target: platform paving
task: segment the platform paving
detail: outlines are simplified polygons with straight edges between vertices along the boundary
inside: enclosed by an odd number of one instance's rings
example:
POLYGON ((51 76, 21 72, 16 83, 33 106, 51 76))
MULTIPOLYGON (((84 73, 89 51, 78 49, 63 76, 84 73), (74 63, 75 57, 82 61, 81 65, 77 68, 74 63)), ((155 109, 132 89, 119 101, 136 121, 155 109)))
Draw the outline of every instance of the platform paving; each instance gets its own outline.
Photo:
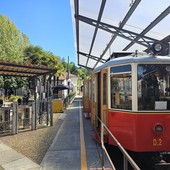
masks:
POLYGON ((0 170, 4 170, 2 169, 9 170, 40 170, 41 168, 41 166, 32 161, 23 155, 17 152, 11 148, 7 146, 4 144, 0 143, 0 170))
POLYGON ((91 124, 90 119, 85 119, 82 106, 82 98, 77 95, 73 102, 64 113, 60 114, 60 119, 64 120, 57 132, 52 144, 49 148, 40 165, 32 161, 20 153, 17 152, 11 148, 0 142, 0 170, 4 169, 7 170, 65 170, 95 170, 100 169, 104 166, 105 168, 109 168, 110 166, 107 160, 104 155, 102 162, 99 156, 99 154, 102 158, 102 153, 100 145, 94 141, 92 137, 93 131, 91 124), (83 131, 85 147, 85 155, 83 155, 86 159, 87 165, 86 169, 82 168, 82 153, 81 154, 82 147, 81 143, 82 143, 81 129, 81 125, 83 125, 83 131), (82 124, 80 123, 82 119, 82 124), (103 165, 102 164, 103 161, 103 165))
MULTIPOLYGON (((81 156, 80 135, 80 117, 82 113, 84 135, 87 165, 87 169, 93 169, 102 168, 102 163, 99 157, 99 152, 101 157, 102 156, 101 147, 96 143, 92 137, 93 131, 90 120, 85 118, 83 113, 82 102, 82 98, 78 97, 76 97, 72 104, 72 106, 66 111, 65 115, 65 119, 53 142, 43 160, 41 164, 43 168, 43 170, 57 170, 55 169, 62 170, 80 170, 82 169, 81 164, 81 156)), ((108 162, 105 156, 103 161, 105 167, 110 167, 109 163, 108 162)))

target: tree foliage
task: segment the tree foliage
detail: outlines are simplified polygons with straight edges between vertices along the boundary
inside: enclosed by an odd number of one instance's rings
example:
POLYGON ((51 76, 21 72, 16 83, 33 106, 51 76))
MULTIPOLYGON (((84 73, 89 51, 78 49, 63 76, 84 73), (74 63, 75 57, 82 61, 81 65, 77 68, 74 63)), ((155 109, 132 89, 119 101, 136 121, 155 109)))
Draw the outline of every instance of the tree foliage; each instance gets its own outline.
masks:
MULTIPOLYGON (((23 62, 23 52, 25 48, 29 45, 29 41, 28 37, 17 29, 14 23, 11 22, 7 17, 0 15, 0 60, 3 60, 13 62, 11 61, 18 62, 23 62)), ((4 76, 3 78, 1 75, 0 80, 0 87, 7 89, 15 89, 20 87, 27 82, 25 78, 7 77, 4 76)))
MULTIPOLYGON (((30 45, 30 43, 28 37, 17 29, 14 23, 8 18, 4 16, 0 15, 0 60, 4 60, 18 62, 22 62, 27 64, 42 65, 50 67, 54 67, 59 69, 56 74, 57 77, 64 75, 64 73, 68 71, 68 62, 66 62, 64 58, 60 58, 54 55, 53 53, 44 51, 41 47, 37 46, 30 45)), ((0 87, 5 89, 7 92, 7 89, 15 90, 16 89, 23 86, 28 85, 28 83, 27 78, 12 77, 0 76, 0 87)), ((69 65, 70 73, 78 76, 80 78, 78 79, 83 79, 89 75, 90 71, 87 69, 79 67, 76 66, 74 62, 70 62, 69 65)))
POLYGON ((19 31, 16 27, 15 24, 10 21, 7 17, 0 15, 0 59, 14 61, 18 62, 22 62, 22 59, 24 58, 21 57, 23 54, 24 49, 29 45, 29 40, 27 36, 19 31))
POLYGON ((88 69, 82 67, 79 67, 78 72, 79 79, 80 78, 83 80, 88 77, 91 73, 91 71, 92 70, 88 69))
POLYGON ((24 50, 24 62, 28 64, 40 65, 44 65, 45 66, 57 68, 59 69, 56 74, 56 76, 58 76, 63 75, 65 71, 64 72, 64 68, 60 61, 60 58, 54 55, 53 53, 44 51, 41 47, 37 46, 34 46, 32 45, 28 47, 24 50))
MULTIPOLYGON (((82 79, 82 80, 89 76, 91 72, 91 71, 92 70, 81 67, 77 67, 74 62, 70 62, 69 65, 70 73, 75 75, 82 79)), ((67 70, 68 72, 68 61, 67 63, 63 57, 61 60, 61 62, 66 72, 67 70)))

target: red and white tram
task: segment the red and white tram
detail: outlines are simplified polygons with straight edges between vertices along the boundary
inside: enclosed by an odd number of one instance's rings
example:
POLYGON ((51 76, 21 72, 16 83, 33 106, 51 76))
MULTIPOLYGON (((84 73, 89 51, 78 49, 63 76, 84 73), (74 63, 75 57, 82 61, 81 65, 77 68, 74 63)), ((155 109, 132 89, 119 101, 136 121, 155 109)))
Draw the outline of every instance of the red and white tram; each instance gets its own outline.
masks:
MULTIPOLYGON (((164 155, 170 152, 170 56, 161 56, 153 54, 136 54, 112 59, 94 70, 90 78, 84 81, 84 111, 91 113, 91 120, 92 124, 95 129, 100 129, 100 123, 97 121, 96 117, 100 118, 125 149, 137 153, 148 153, 151 157, 156 155, 159 153, 164 155)), ((105 131, 105 135, 108 144, 115 145, 115 144, 111 137, 105 131)))

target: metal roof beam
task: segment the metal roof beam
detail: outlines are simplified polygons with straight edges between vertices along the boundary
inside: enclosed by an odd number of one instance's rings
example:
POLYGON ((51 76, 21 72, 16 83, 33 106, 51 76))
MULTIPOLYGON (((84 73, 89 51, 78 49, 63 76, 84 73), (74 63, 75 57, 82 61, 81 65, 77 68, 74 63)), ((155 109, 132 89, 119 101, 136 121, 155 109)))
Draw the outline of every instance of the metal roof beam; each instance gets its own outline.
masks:
POLYGON ((87 68, 92 70, 92 68, 81 64, 77 64, 81 67, 87 68))
MULTIPOLYGON (((90 55, 94 44, 94 40, 95 41, 98 29, 99 21, 100 23, 101 19, 104 9, 106 2, 106 0, 102 0, 102 1, 99 13, 98 15, 97 24, 95 28, 95 29, 92 40, 89 52, 89 57, 90 55)), ((89 59, 87 59, 86 66, 88 63, 89 59)))
MULTIPOLYGON (((95 56, 87 54, 87 53, 82 52, 78 52, 79 54, 84 56, 88 58, 90 58, 94 60, 99 61, 99 58, 95 56)), ((102 59, 100 59, 102 60, 99 62, 104 63, 108 60, 102 59)), ((87 64, 86 63, 86 65, 87 65, 87 64)))
MULTIPOLYGON (((120 22, 119 28, 123 28, 123 27, 126 23, 137 7, 141 1, 142 0, 135 0, 135 2, 134 2, 129 10, 121 23, 120 22)), ((100 60, 105 54, 110 47, 114 40, 116 39, 117 35, 115 34, 111 39, 101 55, 99 60, 100 62, 100 60)), ((98 63, 99 62, 97 62, 94 67, 95 68, 98 63)))
MULTIPOLYGON (((74 4, 75 14, 75 21, 76 35, 76 47, 77 45, 76 49, 77 47, 77 51, 78 53, 79 51, 79 21, 80 20, 76 19, 79 14, 79 0, 74 0, 74 4)), ((77 60, 79 64, 79 55, 77 52, 77 59, 77 60)))
MULTIPOLYGON (((153 38, 142 35, 139 34, 131 31, 128 31, 128 30, 117 27, 103 22, 99 22, 98 28, 99 28, 112 34, 116 34, 116 35, 133 42, 137 43, 146 47, 150 46, 152 44, 156 41, 158 41, 158 40, 153 38), (136 39, 139 35, 140 39, 138 40, 136 39)), ((95 27, 96 26, 98 21, 95 20, 90 18, 79 15, 80 16, 77 16, 79 20, 86 23, 91 25, 95 27)))
MULTIPOLYGON (((135 41, 137 41, 141 38, 140 37, 144 35, 148 32, 156 25, 170 13, 170 6, 168 6, 156 19, 152 22, 151 23, 148 27, 147 27, 140 33, 138 37, 137 36, 135 41)), ((128 44, 123 50, 124 51, 128 50, 132 45, 134 45, 135 42, 132 42, 128 44)))

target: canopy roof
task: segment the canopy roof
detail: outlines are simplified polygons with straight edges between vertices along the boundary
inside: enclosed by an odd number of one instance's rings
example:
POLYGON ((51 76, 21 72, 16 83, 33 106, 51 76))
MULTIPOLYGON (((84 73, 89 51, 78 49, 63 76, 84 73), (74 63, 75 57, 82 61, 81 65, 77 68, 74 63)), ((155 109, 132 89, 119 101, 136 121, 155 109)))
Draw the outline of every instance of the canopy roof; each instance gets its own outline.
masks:
POLYGON ((54 74, 56 73, 58 69, 56 68, 51 68, 44 66, 33 65, 29 64, 30 65, 26 64, 16 63, 13 62, 13 63, 10 62, 0 61, 0 76, 10 76, 27 77, 37 77, 43 75, 47 75, 54 74))
POLYGON ((95 67, 100 65, 108 60, 113 52, 120 51, 130 51, 134 52, 135 50, 142 51, 146 50, 149 47, 156 41, 162 41, 165 45, 163 54, 167 54, 168 50, 168 43, 170 40, 169 30, 170 26, 170 0, 164 0, 163 1, 157 0, 92 0, 70 0, 72 12, 73 22, 73 27, 75 38, 75 46, 77 53, 77 61, 79 66, 81 66, 94 69, 95 67))
POLYGON ((60 84, 59 84, 55 86, 54 85, 53 90, 54 92, 63 90, 70 89, 70 87, 66 85, 60 84))

